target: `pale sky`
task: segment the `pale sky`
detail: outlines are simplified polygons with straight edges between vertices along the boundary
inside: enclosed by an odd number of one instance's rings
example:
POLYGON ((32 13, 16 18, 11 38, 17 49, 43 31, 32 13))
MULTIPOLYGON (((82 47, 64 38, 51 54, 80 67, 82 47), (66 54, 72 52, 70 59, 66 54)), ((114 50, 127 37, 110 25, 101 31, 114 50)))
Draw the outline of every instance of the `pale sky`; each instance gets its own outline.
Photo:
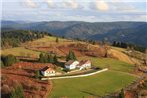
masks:
POLYGON ((2 19, 4 20, 8 20, 27 21, 78 21, 97 22, 102 22, 121 21, 147 21, 147 0, 3 0, 2 3, 2 19))

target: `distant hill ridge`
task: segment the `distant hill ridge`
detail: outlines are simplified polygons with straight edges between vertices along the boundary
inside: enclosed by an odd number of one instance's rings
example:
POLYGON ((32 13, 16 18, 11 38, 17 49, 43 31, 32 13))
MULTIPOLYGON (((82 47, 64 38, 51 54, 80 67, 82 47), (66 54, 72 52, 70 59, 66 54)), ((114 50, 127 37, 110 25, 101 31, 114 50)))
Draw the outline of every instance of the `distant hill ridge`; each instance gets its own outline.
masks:
POLYGON ((53 21, 49 22, 45 21, 41 22, 26 22, 20 21, 22 22, 12 21, 3 21, 1 22, 2 26, 2 30, 4 30, 9 29, 9 30, 13 29, 32 30, 41 31, 52 32, 50 33, 54 35, 63 36, 69 38, 75 38, 86 39, 99 40, 103 40, 105 39, 109 41, 122 41, 131 43, 147 47, 147 42, 146 44, 147 38, 147 22, 96 22, 90 23, 92 22, 73 21, 66 21, 68 22, 60 21, 53 21))

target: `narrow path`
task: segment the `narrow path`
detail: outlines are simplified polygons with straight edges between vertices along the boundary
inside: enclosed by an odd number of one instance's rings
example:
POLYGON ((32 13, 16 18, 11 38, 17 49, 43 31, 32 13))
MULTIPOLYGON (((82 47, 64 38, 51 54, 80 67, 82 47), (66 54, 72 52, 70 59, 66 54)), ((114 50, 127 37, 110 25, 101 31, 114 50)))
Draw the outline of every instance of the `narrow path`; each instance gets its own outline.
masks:
POLYGON ((72 78, 85 77, 93 75, 99 73, 103 72, 108 70, 108 68, 106 68, 101 70, 100 70, 96 72, 86 74, 73 76, 65 76, 59 77, 47 78, 43 78, 40 80, 48 80, 49 79, 50 80, 59 79, 72 78))

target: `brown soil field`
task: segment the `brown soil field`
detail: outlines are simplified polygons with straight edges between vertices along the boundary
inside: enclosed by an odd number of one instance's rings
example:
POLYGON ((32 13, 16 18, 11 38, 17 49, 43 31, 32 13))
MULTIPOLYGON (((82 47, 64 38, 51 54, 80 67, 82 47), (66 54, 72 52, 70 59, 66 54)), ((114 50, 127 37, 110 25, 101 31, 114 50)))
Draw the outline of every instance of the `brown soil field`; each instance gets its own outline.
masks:
POLYGON ((36 51, 48 52, 49 53, 54 53, 59 56, 66 56, 69 52, 71 50, 74 52, 77 57, 86 56, 91 56, 100 57, 104 57, 106 53, 106 51, 104 47, 97 47, 94 45, 87 44, 83 43, 70 43, 69 45, 69 43, 65 45, 56 46, 56 45, 48 47, 44 46, 34 47, 29 47, 28 49, 36 51))
POLYGON ((52 86, 51 81, 42 81, 38 79, 35 79, 34 76, 34 72, 35 70, 39 70, 41 68, 45 66, 49 66, 54 67, 54 65, 48 63, 46 64, 36 63, 20 62, 18 63, 17 63, 9 67, 3 68, 1 70, 1 75, 2 73, 1 78, 2 76, 1 83, 1 90, 3 91, 2 96, 2 98, 6 98, 8 97, 3 97, 3 95, 9 95, 11 91, 15 88, 16 85, 21 84, 23 86, 25 98, 47 98, 44 96, 48 96, 47 95, 52 88, 52 86), (8 89, 5 88, 7 87, 8 89))
MULTIPOLYGON (((60 40, 57 44, 55 41, 55 38, 53 37, 44 37, 44 38, 30 42, 25 44, 27 48, 31 48, 29 49, 33 50, 47 52, 51 52, 56 54, 60 56, 66 56, 68 54, 69 50, 73 50, 74 51, 76 56, 78 57, 83 56, 88 56, 101 57, 105 57, 106 51, 106 47, 100 44, 93 45, 86 42, 77 41, 61 39, 60 40)), ((122 52, 126 51, 125 50, 125 49, 113 47, 110 47, 110 49, 108 49, 108 57, 111 57, 128 63, 133 64, 140 64, 140 61, 137 60, 132 58, 122 52)))

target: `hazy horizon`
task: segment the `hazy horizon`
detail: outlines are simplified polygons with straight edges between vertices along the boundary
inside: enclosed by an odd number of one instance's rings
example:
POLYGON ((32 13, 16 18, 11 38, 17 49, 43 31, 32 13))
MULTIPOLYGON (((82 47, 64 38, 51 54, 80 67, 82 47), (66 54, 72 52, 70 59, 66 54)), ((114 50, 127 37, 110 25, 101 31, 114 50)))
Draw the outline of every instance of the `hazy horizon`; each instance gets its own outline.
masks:
POLYGON ((72 20, 63 21, 61 20, 62 21, 58 20, 48 21, 49 20, 43 21, 36 21, 22 20, 3 20, 3 19, 0 21, 6 21, 19 22, 27 22, 25 23, 29 22, 27 23, 31 22, 29 23, 34 22, 81 22, 94 23, 107 23, 111 22, 109 23, 114 22, 145 22, 146 24, 147 21, 97 21, 93 22, 85 21, 78 21, 74 20, 76 21, 72 20))

